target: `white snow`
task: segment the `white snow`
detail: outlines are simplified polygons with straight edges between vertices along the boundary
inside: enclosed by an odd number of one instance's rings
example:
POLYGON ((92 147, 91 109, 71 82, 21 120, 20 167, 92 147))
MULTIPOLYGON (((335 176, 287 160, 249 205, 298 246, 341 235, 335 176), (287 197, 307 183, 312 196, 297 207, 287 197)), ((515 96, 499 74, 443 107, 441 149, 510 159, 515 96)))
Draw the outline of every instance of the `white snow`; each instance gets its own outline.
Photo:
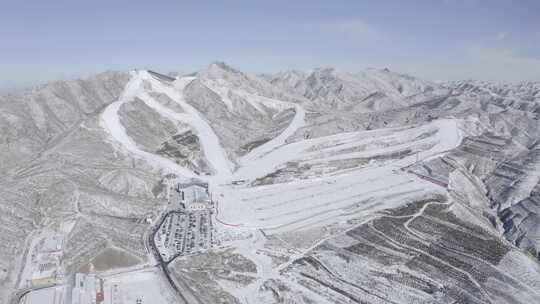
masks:
POLYGON ((130 272, 125 272, 115 275, 108 276, 104 278, 104 289, 105 299, 104 304, 123 303, 135 303, 138 298, 144 303, 169 304, 178 303, 165 278, 154 269, 130 272))
POLYGON ((288 102, 286 102, 245 93, 246 100, 255 100, 269 107, 276 108, 280 110, 284 110, 288 108, 292 108, 295 109, 295 116, 287 128, 276 137, 251 151, 240 160, 242 166, 247 167, 253 166, 257 160, 276 149, 280 146, 285 144, 287 139, 293 135, 296 131, 305 125, 305 110, 300 105, 288 102))
POLYGON ((356 216, 362 213, 372 213, 381 209, 396 206, 408 197, 413 197, 429 192, 437 191, 438 186, 409 174, 403 173, 399 169, 421 160, 441 155, 460 144, 462 137, 457 121, 449 119, 414 128, 404 128, 341 134, 293 143, 281 146, 253 161, 253 166, 241 167, 232 177, 237 180, 252 180, 274 171, 286 162, 309 159, 313 162, 325 163, 330 160, 344 160, 362 157, 372 157, 409 148, 419 152, 391 162, 372 161, 363 167, 358 167, 341 173, 325 174, 305 180, 294 180, 290 182, 256 187, 222 185, 214 189, 218 194, 213 197, 219 197, 219 216, 222 221, 232 224, 275 232, 281 232, 334 222, 356 216), (359 152, 351 152, 345 150, 352 147, 364 148, 359 152), (427 138, 419 137, 431 131, 437 131, 427 138), (425 146, 431 148, 424 150, 418 150, 425 146))
POLYGON ((181 121, 191 126, 195 131, 199 138, 203 147, 203 151, 207 159, 213 168, 217 171, 217 175, 227 175, 231 173, 233 166, 231 162, 227 157, 225 152, 221 145, 217 136, 210 126, 199 112, 185 101, 181 93, 181 89, 194 78, 186 80, 176 80, 176 88, 167 86, 156 80, 146 71, 141 71, 140 78, 147 80, 151 83, 154 90, 165 94, 178 103, 187 113, 187 115, 182 115, 167 109, 160 104, 156 102, 148 104, 171 118, 181 121))
POLYGON ((28 294, 21 300, 21 304, 65 304, 66 294, 66 290, 64 286, 57 286, 59 287, 54 287, 37 290, 33 291, 28 294))
POLYGON ((132 72, 132 77, 121 97, 115 102, 109 105, 104 111, 101 117, 100 124, 111 136, 116 141, 126 150, 135 156, 146 161, 158 169, 162 170, 166 173, 175 173, 187 177, 196 177, 194 173, 170 160, 142 150, 137 146, 127 134, 123 125, 121 124, 118 112, 120 108, 124 103, 132 101, 141 93, 141 78, 139 72, 132 72))
MULTIPOLYGON (((305 125, 305 110, 298 104, 268 98, 238 90, 233 91, 257 108, 261 105, 281 111, 294 108, 295 115, 288 127, 279 135, 242 157, 236 172, 217 136, 202 114, 184 100, 182 89, 195 78, 180 78, 170 85, 155 79, 146 70, 132 73, 132 79, 119 100, 107 107, 102 116, 101 123, 115 141, 127 151, 166 172, 173 172, 185 177, 195 177, 194 173, 163 157, 140 150, 127 134, 118 117, 118 110, 123 103, 132 101, 136 97, 165 118, 189 125, 199 138, 204 154, 214 171, 214 176, 197 178, 208 181, 213 197, 218 200, 217 222, 230 225, 227 229, 235 229, 239 232, 252 231, 257 238, 233 242, 238 252, 257 263, 257 281, 243 289, 232 292, 238 297, 249 299, 251 304, 257 302, 257 292, 266 279, 280 276, 277 270, 273 268, 269 257, 261 254, 259 250, 264 246, 264 240, 256 229, 263 229, 269 234, 285 232, 323 225, 374 214, 380 210, 399 206, 404 202, 430 193, 447 191, 439 186, 400 170, 416 162, 440 156, 458 146, 462 140, 462 121, 455 119, 440 119, 428 124, 418 126, 345 133, 287 143, 287 139, 305 125), (251 182, 286 166, 290 162, 308 164, 316 168, 297 173, 302 177, 288 176, 284 182, 261 186, 249 186, 251 182), (179 113, 154 100, 149 91, 165 94, 180 105, 185 112, 179 113), (348 162, 358 163, 351 167, 337 167, 332 169, 329 162, 348 162), (241 185, 232 185, 233 181, 246 181, 241 185), (151 89, 145 88, 144 81, 151 83, 151 89), (384 157, 397 152, 398 157, 384 157)), ((134 287, 129 287, 129 293, 139 294, 139 285, 132 283, 134 287)), ((224 95, 223 99, 227 107, 233 108, 234 104, 224 95)), ((227 94, 224 90, 213 88, 220 95, 227 94)))
POLYGON ((359 212, 371 212, 398 204, 391 198, 401 194, 401 199, 430 191, 437 187, 410 175, 395 171, 417 161, 439 156, 459 145, 462 139, 459 120, 451 119, 441 119, 425 125, 414 127, 386 129, 371 131, 345 133, 287 144, 286 140, 305 124, 305 111, 300 105, 255 95, 239 90, 234 92, 254 104, 261 104, 281 110, 293 108, 296 113, 291 123, 281 134, 250 152, 240 160, 240 167, 232 173, 232 165, 219 141, 218 137, 200 113, 183 99, 182 90, 193 78, 180 78, 169 86, 155 79, 146 71, 135 72, 122 97, 106 109, 102 117, 102 123, 114 139, 130 152, 160 167, 165 171, 172 171, 186 177, 196 176, 192 172, 163 157, 140 150, 127 135, 118 117, 118 109, 124 103, 138 97, 158 113, 168 119, 188 124, 199 137, 205 156, 216 172, 212 178, 199 177, 210 182, 211 191, 219 198, 219 218, 224 222, 245 227, 271 229, 281 231, 301 228, 346 218, 359 212), (374 159, 368 163, 349 169, 326 174, 322 171, 306 180, 295 180, 285 183, 258 187, 232 186, 230 181, 239 180, 252 181, 273 172, 288 162, 294 161, 314 165, 331 162, 370 158, 412 150, 414 154, 389 161, 381 161, 374 159), (153 91, 165 94, 180 105, 186 113, 178 113, 154 100, 142 85, 142 81, 149 81, 153 91))

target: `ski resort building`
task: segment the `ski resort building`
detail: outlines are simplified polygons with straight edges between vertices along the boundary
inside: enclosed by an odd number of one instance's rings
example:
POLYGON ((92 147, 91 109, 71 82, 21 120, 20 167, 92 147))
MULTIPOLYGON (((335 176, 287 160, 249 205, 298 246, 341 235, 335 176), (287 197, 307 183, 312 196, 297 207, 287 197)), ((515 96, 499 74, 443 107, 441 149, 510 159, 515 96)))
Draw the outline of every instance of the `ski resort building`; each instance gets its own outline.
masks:
POLYGON ((42 249, 41 251, 46 253, 60 255, 62 254, 63 245, 64 241, 64 237, 61 235, 53 235, 49 237, 44 239, 42 249))
POLYGON ((189 204, 188 209, 191 211, 203 211, 208 209, 209 203, 209 202, 207 203, 193 203, 189 204))
POLYGON ((99 278, 94 275, 88 275, 80 273, 75 274, 75 282, 74 286, 72 290, 72 304, 99 304, 104 301, 104 297, 103 280, 99 278))
POLYGON ((35 249, 35 253, 34 257, 31 261, 32 272, 28 279, 31 286, 42 286, 55 284, 62 277, 61 272, 61 260, 63 253, 63 237, 60 235, 50 235, 39 241, 35 249))
POLYGON ((179 183, 176 190, 179 194, 180 202, 178 203, 183 204, 183 208, 193 211, 205 210, 209 208, 212 203, 209 194, 208 188, 208 184, 199 181, 195 179, 191 179, 188 183, 179 183))
POLYGON ((51 285, 57 282, 57 269, 60 264, 56 261, 51 261, 45 262, 40 262, 37 266, 37 270, 32 273, 31 282, 31 286, 35 286, 51 285))

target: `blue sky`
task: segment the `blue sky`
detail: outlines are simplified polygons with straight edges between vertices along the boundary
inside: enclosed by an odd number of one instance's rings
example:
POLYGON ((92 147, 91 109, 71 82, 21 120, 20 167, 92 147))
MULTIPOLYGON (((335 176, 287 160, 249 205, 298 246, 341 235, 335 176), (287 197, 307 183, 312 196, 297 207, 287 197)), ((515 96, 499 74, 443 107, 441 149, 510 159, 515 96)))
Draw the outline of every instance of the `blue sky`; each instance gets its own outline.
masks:
POLYGON ((433 80, 473 78, 497 81, 540 80, 540 1, 533 0, 513 1, 494 0, 342 1, 280 1, 196 1, 80 0, 50 1, 36 0, 16 1, 0 0, 0 87, 24 86, 50 80, 84 76, 111 69, 153 68, 162 71, 190 71, 202 68, 212 61, 221 60, 248 72, 273 72, 290 68, 305 69, 322 66, 333 66, 343 70, 353 71, 371 67, 384 67, 433 80))

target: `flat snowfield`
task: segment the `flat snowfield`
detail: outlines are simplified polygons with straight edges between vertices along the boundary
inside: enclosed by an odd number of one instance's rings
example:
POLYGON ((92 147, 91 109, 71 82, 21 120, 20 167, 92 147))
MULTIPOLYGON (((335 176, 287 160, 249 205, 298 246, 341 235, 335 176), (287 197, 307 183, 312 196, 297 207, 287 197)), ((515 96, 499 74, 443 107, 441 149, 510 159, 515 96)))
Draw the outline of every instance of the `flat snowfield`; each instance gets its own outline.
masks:
POLYGON ((169 304, 178 303, 168 284, 163 276, 155 270, 143 270, 129 273, 124 273, 107 277, 104 280, 104 292, 106 296, 103 303, 105 304, 124 303, 138 303, 137 299, 142 303, 169 304))
POLYGON ((63 286, 58 287, 52 287, 34 291, 26 295, 21 301, 22 304, 64 304, 64 295, 67 289, 63 286))
POLYGON ((224 185, 216 189, 219 202, 219 216, 223 222, 253 228, 265 229, 270 233, 288 231, 326 224, 376 212, 383 209, 399 206, 405 201, 438 191, 442 193, 446 190, 435 184, 405 172, 400 169, 419 161, 439 155, 459 145, 462 137, 456 120, 443 120, 414 128, 359 132, 326 137, 294 143, 286 145, 259 159, 253 167, 241 167, 234 176, 239 180, 255 180, 259 177, 275 172, 289 162, 307 163, 311 167, 305 172, 288 172, 283 175, 286 182, 253 187, 224 185), (346 162, 353 162, 354 167, 345 169, 339 167, 346 162), (322 171, 315 170, 314 167, 324 167, 322 171))

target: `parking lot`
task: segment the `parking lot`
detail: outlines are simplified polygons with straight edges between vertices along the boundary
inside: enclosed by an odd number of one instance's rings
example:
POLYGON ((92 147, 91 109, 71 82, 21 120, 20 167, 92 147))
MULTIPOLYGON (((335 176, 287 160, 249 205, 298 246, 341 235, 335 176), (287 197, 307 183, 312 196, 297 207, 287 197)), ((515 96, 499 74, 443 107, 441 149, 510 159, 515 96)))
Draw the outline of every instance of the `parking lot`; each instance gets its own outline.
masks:
POLYGON ((212 223, 213 205, 210 201, 206 199, 209 196, 196 193, 206 191, 203 187, 198 186, 192 188, 188 185, 183 188, 179 187, 175 189, 171 196, 169 211, 154 236, 154 242, 164 262, 168 262, 179 256, 194 254, 202 252, 212 247, 213 243, 213 227, 212 223), (196 195, 185 195, 190 192, 196 195), (202 197, 206 200, 198 199, 202 197))

